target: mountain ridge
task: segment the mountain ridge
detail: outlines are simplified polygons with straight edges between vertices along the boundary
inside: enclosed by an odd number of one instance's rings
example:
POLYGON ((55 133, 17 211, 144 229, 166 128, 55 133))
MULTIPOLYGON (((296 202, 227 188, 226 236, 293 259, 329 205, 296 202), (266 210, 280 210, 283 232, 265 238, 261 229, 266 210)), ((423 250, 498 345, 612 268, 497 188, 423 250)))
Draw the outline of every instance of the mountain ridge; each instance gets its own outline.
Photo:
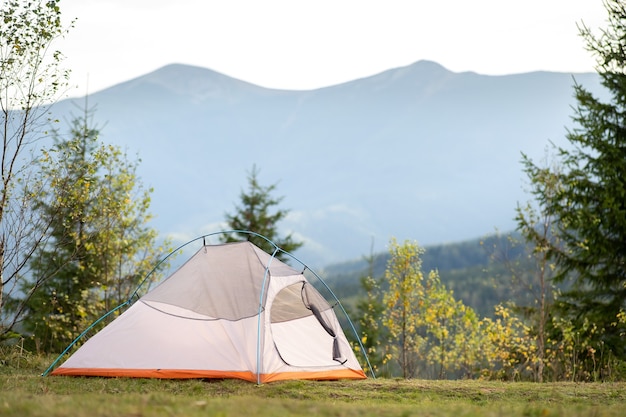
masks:
MULTIPOLYGON (((486 76, 470 72, 454 73, 431 61, 419 61, 414 64, 337 85, 310 90, 271 90, 205 68, 172 64, 90 95, 89 100, 96 108, 93 121, 103 126, 101 140, 116 144, 142 159, 137 171, 145 185, 154 189, 151 211, 156 217, 153 224, 161 234, 173 236, 177 241, 222 229, 224 214, 233 210, 241 190, 247 186, 246 174, 255 164, 260 170, 260 183, 277 185, 276 196, 285 196, 279 207, 291 211, 281 227, 306 243, 296 254, 311 265, 323 265, 358 257, 369 251, 372 238, 380 251, 391 236, 432 244, 464 240, 513 227, 514 205, 524 198, 521 152, 540 159, 549 140, 562 145, 573 102, 572 74, 541 72, 503 76, 486 76)), ((82 98, 60 101, 53 109, 62 121, 82 98)), ((595 91, 601 91, 597 74, 575 74, 576 81, 595 91)))

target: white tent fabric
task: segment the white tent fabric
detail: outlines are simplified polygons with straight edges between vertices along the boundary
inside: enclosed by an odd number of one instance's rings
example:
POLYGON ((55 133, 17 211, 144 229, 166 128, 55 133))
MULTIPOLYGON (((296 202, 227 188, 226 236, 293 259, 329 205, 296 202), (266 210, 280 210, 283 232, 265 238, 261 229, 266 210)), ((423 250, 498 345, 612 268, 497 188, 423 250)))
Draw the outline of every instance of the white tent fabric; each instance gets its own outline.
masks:
POLYGON ((238 378, 260 383, 289 379, 361 379, 366 377, 359 364, 332 308, 302 274, 249 242, 241 242, 218 245, 205 245, 182 266, 159 285, 137 301, 131 307, 85 343, 50 375, 118 376, 162 378, 238 378))

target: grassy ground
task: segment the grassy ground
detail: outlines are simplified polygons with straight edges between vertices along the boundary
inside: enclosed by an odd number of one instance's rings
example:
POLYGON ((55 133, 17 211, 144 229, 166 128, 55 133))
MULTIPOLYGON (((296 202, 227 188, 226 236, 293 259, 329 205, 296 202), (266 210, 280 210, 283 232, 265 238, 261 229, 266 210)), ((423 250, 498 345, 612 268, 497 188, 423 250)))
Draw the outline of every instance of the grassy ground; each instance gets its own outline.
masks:
POLYGON ((288 416, 452 416, 456 417, 493 416, 556 416, 573 417, 592 416, 597 417, 626 415, 626 383, 599 384, 549 383, 545 384, 474 381, 439 381, 383 379, 359 381, 332 381, 328 382, 294 381, 266 384, 261 386, 238 380, 209 381, 52 377, 41 377, 40 373, 48 367, 44 360, 8 363, 0 359, 0 416, 7 417, 46 416, 75 416, 79 417, 116 416, 265 416, 269 417, 288 416))

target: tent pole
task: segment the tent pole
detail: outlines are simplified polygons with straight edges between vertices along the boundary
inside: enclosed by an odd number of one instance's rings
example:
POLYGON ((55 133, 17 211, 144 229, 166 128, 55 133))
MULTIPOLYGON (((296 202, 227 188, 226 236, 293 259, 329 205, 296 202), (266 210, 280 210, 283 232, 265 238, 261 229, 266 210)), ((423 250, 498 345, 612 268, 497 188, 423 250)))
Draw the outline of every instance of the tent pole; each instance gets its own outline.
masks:
POLYGON ((83 337, 94 327, 103 320, 107 317, 128 304, 129 304, 130 300, 128 300, 105 314, 95 321, 86 329, 69 344, 66 348, 41 375, 44 377, 48 375, 65 354, 83 337))
POLYGON ((260 294, 259 303, 258 317, 257 324, 257 346, 256 350, 257 358, 257 384, 260 385, 261 383, 261 368, 262 364, 261 357, 261 323, 262 313, 264 309, 263 303, 266 286, 267 281, 272 260, 274 259, 279 249, 279 248, 275 246, 275 250, 272 254, 270 259, 265 267, 264 276, 260 294))

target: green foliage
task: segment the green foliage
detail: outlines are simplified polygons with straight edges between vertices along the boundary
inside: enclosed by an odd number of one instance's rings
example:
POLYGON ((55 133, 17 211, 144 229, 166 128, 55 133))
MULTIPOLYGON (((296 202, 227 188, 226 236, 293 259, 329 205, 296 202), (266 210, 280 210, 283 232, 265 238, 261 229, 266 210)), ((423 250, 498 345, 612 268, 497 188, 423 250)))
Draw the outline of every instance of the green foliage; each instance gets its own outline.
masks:
POLYGON ((499 304, 495 309, 495 319, 485 318, 482 323, 483 330, 489 341, 486 345, 485 356, 487 363, 484 374, 492 379, 515 380, 524 380, 526 375, 532 372, 532 367, 535 363, 536 344, 530 334, 530 328, 518 317, 514 314, 511 308, 499 304))
MULTIPOLYGON (((535 322, 529 321, 525 315, 515 314, 520 309, 511 304, 496 306, 495 318, 486 318, 481 321, 481 330, 489 338, 483 353, 485 361, 482 376, 491 379, 535 381, 617 381, 626 378, 625 363, 617 358, 604 346, 594 344, 594 334, 603 331, 593 323, 586 321, 581 329, 580 325, 562 317, 550 316, 546 326, 546 332, 543 352, 539 351, 535 322), (588 356, 593 360, 585 360, 588 356)), ((625 321, 623 315, 619 319, 625 321)))
POLYGON ((59 68, 63 55, 57 50, 50 51, 51 44, 68 31, 62 26, 59 0, 34 1, 10 0, 3 2, 0 12, 0 74, 1 107, 3 111, 12 109, 28 112, 36 106, 53 100, 58 90, 67 84, 68 72, 59 68))
MULTIPOLYGON (((546 343, 546 369, 548 376, 553 380, 582 381, 605 381, 624 380, 626 376, 626 362, 616 357, 610 349, 600 341, 604 330, 595 323, 585 319, 581 322, 561 316, 554 316, 548 324, 548 337, 546 343)), ((621 325, 626 324, 623 314, 619 313, 617 319, 621 325)))
POLYGON ((482 359, 480 355, 483 343, 479 320, 474 311, 455 298, 452 291, 448 290, 441 282, 437 272, 432 270, 427 277, 425 297, 422 304, 421 321, 425 332, 428 349, 425 359, 428 364, 434 371, 432 375, 440 379, 452 376, 472 377, 475 371, 480 365, 482 359))
MULTIPOLYGON (((625 377, 624 362, 617 359, 605 348, 593 344, 593 338, 585 335, 598 333, 603 330, 587 321, 583 328, 575 327, 573 322, 553 316, 544 308, 544 323, 537 317, 540 309, 531 306, 523 308, 512 303, 496 305, 491 316, 480 319, 474 310, 455 298, 454 293, 443 284, 436 269, 424 275, 421 269, 423 250, 415 243, 405 242, 401 245, 391 240, 389 263, 383 279, 375 279, 368 275, 361 279, 362 291, 366 293, 356 302, 363 345, 367 350, 371 365, 377 375, 431 378, 482 378, 517 381, 592 381, 601 379, 601 375, 611 375, 611 380, 621 380, 625 377), (590 355, 594 361, 581 361, 581 355, 590 355)), ((622 325, 626 320, 626 312, 622 311, 618 319, 622 325)))
MULTIPOLYGON (((587 48, 595 54, 602 83, 611 95, 611 102, 603 102, 578 84, 574 88, 577 104, 573 118, 577 126, 566 135, 571 147, 557 148, 561 164, 559 170, 540 167, 524 156, 525 171, 531 182, 538 205, 557 221, 559 243, 547 242, 546 249, 547 256, 556 262, 556 280, 568 283, 568 288, 561 296, 558 303, 563 319, 573 324, 584 340, 588 340, 594 352, 602 347, 620 360, 626 360, 626 346, 624 342, 626 328, 617 318, 626 306, 626 157, 626 131, 623 127, 626 122, 626 74, 624 70, 626 59, 626 4, 620 1, 607 0, 605 4, 609 13, 609 27, 596 37, 585 25, 580 30, 587 43, 587 48), (557 184, 555 189, 549 188, 549 181, 557 184)), ((588 349, 578 360, 594 363, 595 359, 588 349)))
POLYGON ((37 197, 35 208, 50 223, 51 240, 39 247, 32 262, 32 275, 24 287, 25 292, 36 285, 37 289, 25 300, 26 312, 23 328, 32 338, 38 350, 57 352, 64 348, 91 323, 112 308, 127 300, 140 282, 157 262, 159 249, 156 244, 157 232, 146 226, 151 217, 147 212, 150 202, 149 190, 145 190, 137 183, 136 166, 118 148, 98 142, 98 129, 89 126, 88 112, 83 117, 74 119, 69 139, 61 139, 61 135, 55 134, 56 142, 52 149, 43 153, 40 163, 41 172, 50 189, 37 197))
MULTIPOLYGON (((383 347, 383 342, 387 339, 386 328, 382 325, 381 320, 384 308, 381 290, 382 279, 376 279, 372 277, 374 268, 374 255, 371 253, 367 260, 369 265, 368 274, 361 277, 360 281, 362 288, 365 292, 365 296, 357 302, 356 307, 357 314, 359 318, 358 324, 361 335, 361 342, 368 358, 367 362, 363 360, 361 364, 366 374, 372 372, 376 375, 381 375, 384 368, 382 366, 386 361, 385 353, 383 347)), ((361 355, 356 356, 361 358, 361 355)))
MULTIPOLYGON (((235 207, 235 214, 226 214, 226 221, 231 230, 242 231, 235 234, 224 234, 223 242, 231 242, 243 240, 250 241, 270 254, 274 253, 275 247, 263 239, 245 232, 252 232, 266 237, 284 251, 291 252, 302 246, 302 242, 295 241, 291 233, 281 238, 278 231, 278 223, 288 215, 289 211, 285 210, 277 210, 272 213, 272 208, 279 205, 283 198, 276 198, 272 196, 277 184, 262 186, 258 179, 259 170, 254 165, 248 176, 248 192, 241 191, 240 196, 241 203, 235 207)), ((279 252, 276 256, 280 259, 285 260, 283 255, 279 252)))

